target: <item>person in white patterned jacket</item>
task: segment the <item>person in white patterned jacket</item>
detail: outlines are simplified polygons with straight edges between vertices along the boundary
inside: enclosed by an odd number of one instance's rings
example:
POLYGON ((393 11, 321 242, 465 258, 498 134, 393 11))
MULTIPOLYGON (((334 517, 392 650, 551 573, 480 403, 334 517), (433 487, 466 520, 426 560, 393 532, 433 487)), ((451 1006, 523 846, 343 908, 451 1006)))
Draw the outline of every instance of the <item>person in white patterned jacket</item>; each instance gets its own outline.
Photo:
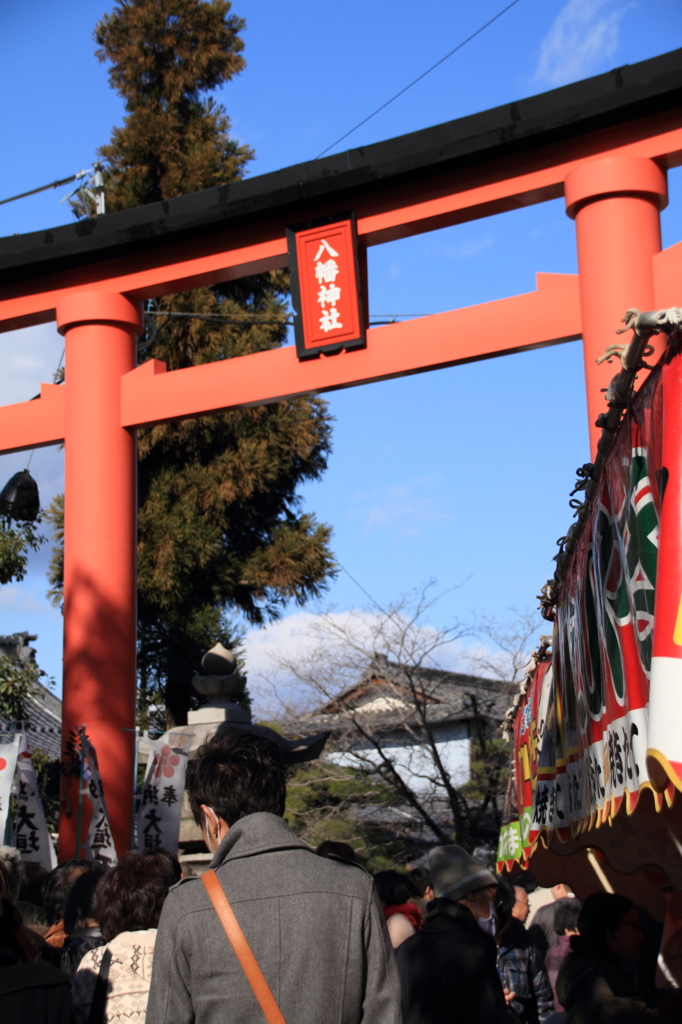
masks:
POLYGON ((123 855, 116 866, 108 870, 98 884, 95 895, 95 912, 106 944, 90 951, 83 956, 73 981, 72 996, 76 1024, 122 1024, 144 1024, 151 977, 157 925, 170 886, 176 881, 171 866, 162 854, 141 854, 130 852, 123 855))

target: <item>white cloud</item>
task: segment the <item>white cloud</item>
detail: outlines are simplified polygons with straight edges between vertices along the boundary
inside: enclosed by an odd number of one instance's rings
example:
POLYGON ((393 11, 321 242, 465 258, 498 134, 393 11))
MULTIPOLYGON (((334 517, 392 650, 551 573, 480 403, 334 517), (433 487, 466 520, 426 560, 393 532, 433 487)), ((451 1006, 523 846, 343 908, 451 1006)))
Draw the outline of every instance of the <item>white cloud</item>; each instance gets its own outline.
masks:
POLYGON ((411 480, 403 484, 386 487, 376 487, 369 491, 360 491, 353 495, 350 516, 351 520, 359 520, 362 524, 362 534, 366 536, 378 529, 390 531, 395 542, 408 537, 420 536, 423 525, 445 521, 455 521, 455 517, 447 510, 448 501, 437 493, 444 479, 437 474, 411 480))
POLYGON ((29 616, 46 614, 51 617, 56 617, 61 614, 43 599, 38 589, 30 588, 28 581, 23 584, 6 584, 0 588, 0 610, 10 611, 14 614, 25 614, 29 616))
POLYGON ((456 247, 456 253, 459 258, 466 258, 478 255, 494 245, 494 239, 490 236, 475 238, 467 238, 456 247))
POLYGON ((303 648, 310 649, 317 642, 306 634, 317 617, 314 613, 302 611, 292 614, 261 628, 254 628, 248 631, 244 645, 246 665, 250 681, 263 680, 271 675, 275 667, 273 654, 279 650, 291 654, 303 648))
POLYGON ((490 233, 474 235, 461 235, 462 229, 458 227, 450 230, 448 245, 444 243, 443 238, 430 238, 425 241, 423 248, 423 256, 439 260, 444 257, 448 259, 466 259, 477 256, 495 245, 495 239, 490 233))
MULTIPOLYGON (((243 645, 249 690, 255 703, 255 715, 267 718, 280 712, 282 704, 287 704, 293 699, 297 704, 306 703, 294 679, 280 669, 278 661, 304 657, 318 646, 319 641, 313 634, 314 625, 320 616, 312 612, 300 611, 287 616, 266 626, 249 630, 243 645)), ((377 617, 367 613, 355 610, 330 614, 341 625, 345 625, 351 617, 366 616, 368 622, 377 617)))
MULTIPOLYGON (((294 613, 264 627, 249 630, 243 646, 250 693, 254 699, 256 716, 267 717, 278 712, 280 705, 292 702, 301 706, 308 703, 309 694, 304 694, 295 680, 280 668, 281 663, 292 661, 304 661, 309 654, 319 648, 320 638, 315 635, 315 626, 321 615, 306 610, 294 613)), ((474 659, 478 656, 493 659, 497 656, 485 644, 472 639, 467 645, 457 638, 437 649, 437 666, 444 670, 477 675, 474 659)), ((358 641, 364 641, 369 649, 383 616, 365 609, 353 609, 325 613, 326 621, 333 621, 341 630, 348 629, 358 641)), ((420 629, 425 636, 436 633, 435 627, 424 624, 420 629)))
POLYGON ((547 35, 541 43, 535 78, 556 87, 589 75, 600 62, 613 56, 618 49, 620 23, 627 12, 635 7, 637 3, 620 0, 569 0, 556 17, 547 35))

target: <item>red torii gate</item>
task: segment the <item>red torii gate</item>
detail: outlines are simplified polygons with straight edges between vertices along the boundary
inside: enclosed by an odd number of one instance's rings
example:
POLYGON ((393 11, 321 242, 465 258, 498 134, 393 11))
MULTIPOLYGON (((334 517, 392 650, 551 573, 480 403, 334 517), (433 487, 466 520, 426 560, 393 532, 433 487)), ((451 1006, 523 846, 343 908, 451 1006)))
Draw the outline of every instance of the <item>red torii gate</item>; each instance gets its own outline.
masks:
MULTIPOLYGON (((681 300, 682 242, 661 253, 659 211, 667 201, 666 169, 682 164, 682 49, 654 59, 501 108, 386 142, 179 199, 43 232, 0 240, 0 328, 5 331, 54 320, 65 339, 66 385, 42 384, 40 400, 0 407, 0 453, 65 442, 64 686, 63 738, 84 721, 98 750, 116 847, 125 850, 130 839, 135 705, 136 594, 136 429, 157 423, 327 391, 583 338, 588 409, 593 453, 599 432, 594 426, 613 367, 596 364, 628 306, 650 309, 675 305, 681 300), (287 225, 354 209, 361 248, 563 196, 576 225, 579 275, 538 274, 536 292, 406 322, 369 328, 365 349, 299 362, 293 346, 171 372, 157 359, 136 366, 136 339, 143 329, 141 300, 233 279, 287 265, 287 225)), ((74 786, 67 790, 60 822, 60 857, 76 855, 74 786)))

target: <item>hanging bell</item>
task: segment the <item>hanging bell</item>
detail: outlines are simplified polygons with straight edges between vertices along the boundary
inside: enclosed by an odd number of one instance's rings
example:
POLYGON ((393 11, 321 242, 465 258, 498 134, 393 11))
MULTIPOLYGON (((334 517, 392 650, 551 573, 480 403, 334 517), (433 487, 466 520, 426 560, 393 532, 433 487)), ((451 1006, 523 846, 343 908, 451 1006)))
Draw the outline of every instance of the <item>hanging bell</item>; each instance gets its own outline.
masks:
POLYGON ((38 485, 27 469, 14 474, 4 487, 0 493, 0 516, 20 522, 34 522, 38 519, 40 511, 40 503, 38 485))

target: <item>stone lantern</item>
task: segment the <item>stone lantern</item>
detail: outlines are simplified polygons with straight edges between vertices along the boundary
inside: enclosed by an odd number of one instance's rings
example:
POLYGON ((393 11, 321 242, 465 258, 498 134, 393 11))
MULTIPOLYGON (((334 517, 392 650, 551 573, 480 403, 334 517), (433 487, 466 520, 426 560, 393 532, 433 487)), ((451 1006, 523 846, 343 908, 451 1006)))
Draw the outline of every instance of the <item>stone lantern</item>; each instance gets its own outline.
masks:
POLYGON ((287 766, 312 760, 320 756, 330 733, 323 732, 296 740, 288 740, 271 728, 253 723, 251 712, 235 701, 245 691, 246 677, 236 673, 237 657, 218 642, 201 660, 201 671, 192 678, 192 685, 196 692, 209 699, 200 709, 188 711, 188 724, 170 730, 170 735, 193 733, 189 748, 189 758, 193 756, 199 747, 218 732, 230 732, 245 731, 270 739, 279 747, 283 761, 287 766))
MULTIPOLYGON (((279 749, 284 763, 288 766, 316 759, 322 752, 330 733, 326 731, 291 741, 267 726, 254 724, 250 711, 234 700, 244 693, 247 678, 236 672, 237 657, 219 642, 202 657, 200 670, 191 681, 196 692, 208 698, 207 702, 197 710, 188 711, 188 726, 178 726, 168 732, 170 745, 174 734, 178 737, 178 745, 188 750, 189 758, 195 756, 198 748, 219 732, 248 732, 272 740, 279 749)), ((181 861, 199 872, 205 870, 212 857, 205 850, 201 833, 191 814, 188 798, 185 793, 179 839, 181 861)))

